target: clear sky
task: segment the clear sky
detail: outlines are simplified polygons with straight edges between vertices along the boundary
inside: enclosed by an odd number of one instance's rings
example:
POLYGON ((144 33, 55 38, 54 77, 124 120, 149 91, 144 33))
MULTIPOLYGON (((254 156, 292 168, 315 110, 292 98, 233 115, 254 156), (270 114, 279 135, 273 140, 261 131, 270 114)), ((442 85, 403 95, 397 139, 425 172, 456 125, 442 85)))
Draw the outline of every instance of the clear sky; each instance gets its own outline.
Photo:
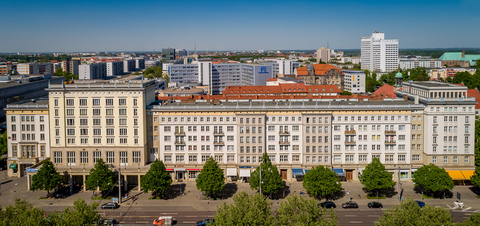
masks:
POLYGON ((0 16, 0 52, 18 52, 113 51, 151 51, 169 47, 192 50, 196 41, 198 50, 264 50, 315 49, 326 45, 328 39, 332 49, 360 49, 360 38, 377 30, 385 33, 386 37, 399 39, 400 48, 438 48, 461 47, 480 47, 480 0, 351 0, 253 1, 247 0, 237 1, 225 0, 219 1, 159 0, 145 1, 125 0, 97 1, 83 0, 78 1, 68 0, 2 0, 0 16))

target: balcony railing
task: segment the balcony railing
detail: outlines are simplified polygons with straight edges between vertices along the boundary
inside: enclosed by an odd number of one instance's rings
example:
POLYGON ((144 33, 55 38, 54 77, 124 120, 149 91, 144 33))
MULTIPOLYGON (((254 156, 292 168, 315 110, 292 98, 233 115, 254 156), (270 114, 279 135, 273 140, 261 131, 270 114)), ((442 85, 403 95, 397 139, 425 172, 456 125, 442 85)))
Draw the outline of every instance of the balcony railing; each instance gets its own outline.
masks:
POLYGON ((385 144, 396 144, 396 141, 394 140, 385 140, 385 144))
POLYGON ((279 145, 288 145, 291 143, 287 140, 282 140, 284 141, 279 141, 279 145))
POLYGON ((175 131, 175 135, 181 136, 185 136, 185 131, 175 131))
POLYGON ((175 145, 185 145, 185 141, 175 141, 175 145))
POLYGON ((345 141, 345 145, 356 145, 356 141, 352 140, 348 140, 350 141, 345 141))
POLYGON ((396 134, 396 131, 394 130, 385 130, 385 134, 396 134))
POLYGON ((222 131, 214 131, 214 135, 221 136, 225 135, 224 134, 224 132, 222 131))
POLYGON ((214 143, 212 144, 217 145, 225 145, 224 141, 214 141, 214 143))
POLYGON ((288 131, 281 131, 280 130, 279 135, 288 135, 291 133, 288 131))
POLYGON ((351 135, 354 134, 352 135, 356 134, 356 131, 354 130, 347 130, 346 129, 345 134, 349 134, 351 135))

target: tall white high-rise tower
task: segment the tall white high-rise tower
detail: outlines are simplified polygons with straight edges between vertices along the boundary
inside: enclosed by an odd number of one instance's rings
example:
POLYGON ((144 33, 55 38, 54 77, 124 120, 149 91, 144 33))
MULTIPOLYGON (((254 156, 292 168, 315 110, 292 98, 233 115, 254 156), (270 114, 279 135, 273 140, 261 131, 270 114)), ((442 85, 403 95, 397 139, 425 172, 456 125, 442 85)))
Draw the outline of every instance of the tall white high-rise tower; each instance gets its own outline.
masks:
POLYGON ((361 68, 366 69, 372 72, 389 72, 397 70, 399 65, 398 56, 398 49, 399 43, 398 39, 385 39, 385 33, 376 31, 370 36, 362 37, 361 40, 361 68))

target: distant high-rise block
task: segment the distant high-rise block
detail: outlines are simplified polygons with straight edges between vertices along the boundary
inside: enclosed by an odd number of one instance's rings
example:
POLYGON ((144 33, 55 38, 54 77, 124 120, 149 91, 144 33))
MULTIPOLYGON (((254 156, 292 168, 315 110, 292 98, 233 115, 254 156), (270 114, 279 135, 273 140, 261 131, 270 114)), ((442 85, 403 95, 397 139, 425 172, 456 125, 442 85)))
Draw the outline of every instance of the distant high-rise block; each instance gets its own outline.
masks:
POLYGON ((372 72, 389 72, 397 70, 399 64, 398 57, 398 53, 399 43, 398 39, 385 39, 385 34, 381 32, 375 31, 372 35, 361 38, 361 68, 368 70, 372 72))

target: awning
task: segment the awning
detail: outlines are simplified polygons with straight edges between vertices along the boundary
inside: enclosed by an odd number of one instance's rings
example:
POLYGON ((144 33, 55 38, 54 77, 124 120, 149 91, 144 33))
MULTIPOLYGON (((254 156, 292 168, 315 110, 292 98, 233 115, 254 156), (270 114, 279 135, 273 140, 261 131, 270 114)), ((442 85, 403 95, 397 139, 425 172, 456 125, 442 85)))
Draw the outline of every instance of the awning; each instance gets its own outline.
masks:
POLYGON ((202 169, 194 168, 188 169, 187 167, 187 171, 199 171, 202 169))
POLYGON ((333 168, 332 171, 334 172, 339 176, 345 176, 344 172, 342 168, 333 168))
POLYGON ((186 171, 186 168, 174 168, 174 171, 186 171))
POLYGON ((251 166, 239 166, 239 168, 251 168, 251 166))
POLYGON ((227 176, 235 176, 236 178, 237 174, 237 168, 227 168, 227 176))
POLYGON ((463 174, 462 174, 460 170, 447 170, 446 172, 449 174, 453 181, 454 180, 465 180, 465 178, 463 174))
POLYGON ((17 163, 13 163, 11 164, 10 164, 9 168, 12 169, 17 169, 18 164, 17 163))
POLYGON ((308 169, 303 170, 305 171, 305 174, 308 174, 306 173, 310 170, 308 169))
POLYGON ((33 168, 27 168, 26 171, 29 172, 34 173, 38 172, 39 169, 33 168))
POLYGON ((461 170, 461 171, 463 175, 466 179, 466 180, 470 180, 471 176, 475 175, 474 174, 474 171, 472 170, 461 170))
POLYGON ((167 167, 166 171, 172 171, 174 170, 170 168, 169 170, 167 167))
POLYGON ((292 168, 292 174, 293 176, 304 175, 303 169, 298 168, 294 168, 293 170, 292 168))
POLYGON ((250 177, 250 169, 240 169, 240 177, 250 177))

